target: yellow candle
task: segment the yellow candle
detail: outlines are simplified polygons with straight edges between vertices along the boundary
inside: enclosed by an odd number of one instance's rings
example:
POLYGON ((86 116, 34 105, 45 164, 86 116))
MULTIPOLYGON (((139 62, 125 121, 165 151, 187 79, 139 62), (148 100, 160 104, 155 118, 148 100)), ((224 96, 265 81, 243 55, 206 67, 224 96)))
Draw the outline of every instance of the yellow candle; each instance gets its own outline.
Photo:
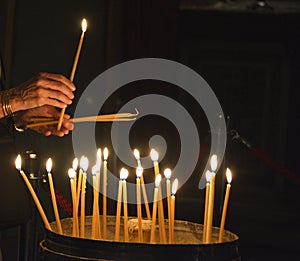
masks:
MULTIPOLYGON (((160 186, 158 189, 158 210, 159 224, 160 238, 160 242, 162 243, 166 243, 165 225, 164 222, 164 213, 161 188, 160 186)), ((150 154, 150 156, 152 160, 154 165, 154 169, 155 177, 159 174, 158 155, 158 152, 154 149, 151 149, 150 154)))
POLYGON ((108 150, 105 146, 103 153, 104 162, 103 171, 103 238, 106 239, 107 229, 107 164, 108 154, 108 150))
POLYGON ((210 185, 209 199, 208 206, 207 224, 206 233, 206 243, 210 243, 211 241, 212 229, 213 219, 214 205, 214 201, 215 183, 215 173, 217 166, 217 156, 215 155, 213 155, 211 159, 211 165, 212 175, 210 185))
POLYGON ((171 208, 170 206, 171 202, 170 204, 171 190, 170 182, 171 174, 171 170, 168 168, 167 167, 164 171, 164 173, 166 180, 167 199, 168 214, 169 228, 169 242, 170 244, 171 236, 171 231, 170 227, 171 217, 171 208))
POLYGON ((123 202, 124 220, 124 241, 127 242, 129 241, 128 224, 128 215, 127 198, 127 190, 126 179, 128 176, 128 170, 122 167, 121 172, 123 172, 123 177, 124 177, 122 181, 123 187, 123 202))
POLYGON ((174 243, 174 232, 175 210, 175 195, 177 191, 178 185, 178 179, 176 178, 173 183, 172 186, 172 193, 170 201, 171 201, 171 224, 170 222, 171 227, 171 231, 170 236, 171 236, 170 240, 170 244, 174 243))
POLYGON ((119 241, 120 233, 120 219, 121 211, 122 193, 122 177, 123 179, 122 172, 120 176, 118 191, 117 202, 116 218, 115 231, 115 241, 119 241))
POLYGON ((40 214, 42 219, 45 226, 48 230, 52 231, 51 225, 50 224, 40 203, 40 202, 26 175, 21 168, 21 157, 22 156, 18 155, 15 162, 16 169, 18 169, 29 191, 33 199, 38 210, 40 214))
POLYGON ((154 194, 153 199, 153 204, 152 217, 151 230, 150 239, 150 243, 155 243, 155 239, 156 223, 157 204, 158 198, 158 190, 161 180, 161 176, 159 173, 156 177, 155 182, 154 194))
POLYGON ((97 218, 97 210, 98 200, 97 183, 96 176, 97 170, 97 166, 93 166, 92 171, 93 190, 93 207, 92 224, 92 228, 91 237, 92 239, 96 239, 97 238, 96 236, 97 218))
POLYGON ((206 182, 207 180, 206 187, 205 203, 204 214, 204 218, 203 229, 203 233, 202 242, 205 243, 206 241, 206 235, 207 223, 208 209, 209 193, 210 189, 211 173, 209 170, 207 170, 206 175, 206 182))
POLYGON ((226 188, 225 199, 224 199, 222 215, 220 227, 219 238, 219 242, 222 242, 223 240, 223 236, 225 224, 227 211, 228 204, 230 192, 231 186, 232 176, 231 172, 229 168, 228 167, 226 171, 227 181, 228 183, 226 188))
MULTIPOLYGON (((72 165, 73 170, 75 171, 73 181, 75 182, 73 182, 75 186, 75 187, 76 188, 77 180, 76 174, 78 166, 78 159, 76 158, 74 158, 72 165)), ((75 195, 76 195, 76 189, 75 188, 75 195)))
POLYGON ((136 170, 136 190, 137 204, 137 208, 138 226, 138 238, 139 242, 143 242, 143 238, 142 223, 142 219, 141 202, 141 196, 140 181, 140 177, 141 177, 143 172, 143 168, 142 167, 138 167, 136 170))
MULTIPOLYGON (((82 22, 82 33, 79 42, 77 50, 74 61, 70 77, 70 81, 73 82, 77 66, 83 42, 85 33, 87 28, 87 23, 86 19, 83 19, 82 22)), ((63 108, 61 111, 61 112, 57 128, 57 130, 60 130, 62 125, 63 118, 65 111, 66 108, 63 108)))
POLYGON ((100 181, 100 173, 102 162, 102 158, 101 160, 102 153, 100 147, 97 151, 97 161, 95 166, 96 176, 96 182, 95 180, 96 186, 96 193, 97 193, 96 197, 97 203, 95 204, 96 220, 95 219, 96 227, 96 238, 99 239, 102 237, 101 234, 100 218, 99 203, 99 199, 100 181))
MULTIPOLYGON (((147 219, 150 220, 151 220, 151 215, 149 206, 148 201, 146 189, 143 175, 141 175, 140 180, 142 190, 142 194, 144 199, 144 203, 146 211, 147 219)), ((136 149, 134 149, 134 155, 137 161, 138 167, 142 167, 140 159, 140 154, 138 150, 136 149)))
POLYGON ((55 193, 53 181, 51 172, 52 166, 52 161, 50 157, 47 161, 46 166, 46 171, 47 169, 49 183, 50 191, 52 202, 52 203, 54 214, 56 221, 58 233, 61 234, 63 233, 61 224, 58 210, 57 205, 55 193))
POLYGON ((77 213, 79 210, 79 205, 81 192, 82 182, 82 178, 83 174, 82 169, 85 161, 85 157, 83 155, 80 160, 80 167, 78 175, 77 189, 76 194, 76 203, 77 213))
POLYGON ((76 175, 75 169, 71 168, 68 171, 68 175, 70 179, 70 184, 72 200, 73 208, 73 212, 72 225, 73 223, 72 232, 72 236, 77 237, 78 235, 78 224, 76 207, 76 189, 75 185, 74 178, 76 175))
POLYGON ((82 175, 82 179, 81 196, 81 211, 80 228, 80 237, 83 238, 85 237, 85 203, 86 185, 86 173, 88 166, 88 160, 85 156, 83 159, 82 166, 83 171, 82 175))

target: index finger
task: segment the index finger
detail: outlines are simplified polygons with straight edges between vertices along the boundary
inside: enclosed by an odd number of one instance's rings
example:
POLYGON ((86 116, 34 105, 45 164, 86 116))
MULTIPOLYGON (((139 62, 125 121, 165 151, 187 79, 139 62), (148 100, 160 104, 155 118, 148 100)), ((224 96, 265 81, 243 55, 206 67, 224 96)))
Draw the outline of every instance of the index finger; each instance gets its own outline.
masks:
POLYGON ((55 74, 43 72, 41 73, 39 73, 39 75, 48 79, 60 82, 67 86, 69 88, 73 91, 77 90, 76 89, 75 85, 71 81, 61 74, 55 74))

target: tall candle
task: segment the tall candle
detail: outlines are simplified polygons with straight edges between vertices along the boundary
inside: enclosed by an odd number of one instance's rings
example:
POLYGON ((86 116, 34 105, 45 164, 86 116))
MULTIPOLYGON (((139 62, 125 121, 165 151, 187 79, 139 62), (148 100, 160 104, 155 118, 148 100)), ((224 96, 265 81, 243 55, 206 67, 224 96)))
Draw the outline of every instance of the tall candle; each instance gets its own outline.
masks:
MULTIPOLYGON (((72 165, 73 170, 75 171, 73 181, 75 182, 73 182, 75 186, 75 187, 76 188, 77 180, 76 174, 78 167, 78 158, 74 158, 72 165)), ((76 195, 76 189, 75 188, 75 195, 76 195)))
POLYGON ((77 237, 78 235, 78 224, 76 207, 76 190, 74 178, 75 178, 76 174, 75 170, 72 168, 71 167, 68 171, 68 175, 70 179, 70 183, 71 193, 73 208, 73 212, 72 225, 73 223, 72 230, 72 235, 73 237, 77 237))
POLYGON ((121 171, 123 174, 122 176, 124 177, 122 181, 123 187, 123 202, 124 220, 124 241, 127 242, 129 241, 128 224, 128 215, 127 198, 127 188, 126 179, 128 176, 128 170, 124 168, 122 168, 121 171))
POLYGON ((48 230, 52 231, 51 225, 50 224, 43 209, 37 196, 32 186, 23 170, 21 168, 21 157, 22 156, 18 155, 15 161, 15 166, 17 170, 18 170, 22 177, 32 197, 39 212, 45 226, 48 230))
POLYGON ((168 168, 167 167, 164 171, 164 173, 166 180, 167 199, 168 214, 169 228, 169 243, 171 239, 171 231, 170 227, 171 217, 171 209, 170 205, 171 189, 170 181, 171 175, 171 170, 168 168))
POLYGON ((120 173, 120 177, 118 189, 117 202, 116 218, 115 231, 115 241, 119 241, 120 233, 120 220, 121 212, 122 194, 122 189, 123 187, 122 182, 124 178, 126 178, 127 177, 123 175, 125 174, 126 176, 126 171, 125 173, 121 171, 120 173))
POLYGON ((107 229, 107 166, 108 154, 108 150, 105 146, 103 153, 104 162, 103 171, 103 238, 106 239, 107 229))
POLYGON ((97 165, 94 165, 92 169, 92 173, 93 191, 93 208, 92 223, 92 227, 91 238, 94 239, 98 239, 100 235, 95 231, 97 231, 98 223, 97 216, 99 217, 97 209, 99 204, 98 199, 97 180, 96 173, 97 175, 97 165))
MULTIPOLYGON (((160 238, 160 242, 162 243, 166 243, 165 225, 164 222, 164 211, 162 197, 161 187, 159 187, 158 190, 158 199, 159 197, 158 204, 158 210, 159 224, 160 238)), ((155 177, 159 174, 159 170, 158 157, 159 157, 158 153, 155 149, 151 149, 150 154, 150 156, 152 160, 154 165, 154 169, 155 177)))
MULTIPOLYGON (((146 213, 148 220, 151 220, 151 215, 149 206, 148 201, 147 193, 146 189, 143 175, 141 175, 140 180, 142 191, 143 196, 144 200, 145 210, 146 208, 146 213)), ((138 167, 142 167, 140 159, 140 154, 138 150, 136 149, 134 149, 134 155, 137 161, 137 163, 138 167)))
MULTIPOLYGON (((87 23, 86 19, 83 19, 82 21, 81 28, 82 26, 82 31, 78 46, 75 57, 71 73, 70 77, 70 81, 73 82, 77 66, 81 50, 84 38, 85 33, 87 28, 87 23)), ((62 125, 63 118, 65 111, 66 108, 63 108, 61 111, 61 112, 57 128, 57 130, 60 130, 62 125)))
POLYGON ((80 237, 83 238, 85 237, 85 202, 86 186, 86 182, 87 174, 86 174, 88 166, 88 161, 87 157, 84 157, 82 163, 82 171, 83 169, 82 178, 81 196, 81 209, 80 228, 80 237))
POLYGON ((141 194, 140 181, 140 177, 141 177, 143 172, 143 168, 142 167, 138 167, 136 170, 136 190, 137 204, 137 208, 138 226, 138 238, 139 242, 143 242, 143 238, 142 223, 142 219, 141 202, 141 194))
POLYGON ((171 235, 170 241, 171 245, 174 241, 174 231, 175 215, 175 195, 177 191, 178 185, 178 179, 176 178, 173 182, 172 187, 171 200, 170 198, 171 204, 171 224, 170 222, 171 227, 171 231, 170 235, 171 235))
POLYGON ((49 183, 50 191, 52 202, 52 203, 54 214, 56 221, 58 233, 61 234, 63 233, 61 223, 57 206, 56 198, 55 193, 53 181, 51 172, 52 166, 52 160, 50 157, 47 161, 46 166, 46 171, 47 169, 49 183))
POLYGON ((226 189, 225 197, 223 205, 222 215, 220 227, 219 238, 219 242, 222 242, 223 240, 223 236, 225 224, 227 211, 228 204, 230 192, 232 179, 232 175, 231 172, 229 168, 227 168, 226 170, 227 184, 228 182, 226 189))
POLYGON ((158 198, 158 190, 161 180, 161 176, 159 173, 156 177, 155 182, 154 194, 153 199, 153 204, 152 217, 151 230, 150 239, 150 243, 155 243, 155 239, 156 223, 157 204, 158 198))
POLYGON ((85 157, 83 155, 80 159, 80 166, 78 176, 77 188, 76 195, 76 203, 77 213, 79 210, 79 203, 81 194, 80 191, 81 193, 82 182, 83 170, 82 172, 83 165, 85 161, 85 157))
POLYGON ((205 200, 204 215, 203 232, 202 242, 205 243, 206 241, 206 233, 207 225, 208 207, 209 196, 210 184, 211 178, 212 176, 210 171, 208 169, 206 172, 206 189, 205 200))
POLYGON ((212 230, 213 219, 214 205, 214 201, 215 183, 215 172, 217 168, 217 156, 215 155, 213 155, 211 159, 211 167, 212 175, 210 184, 208 208, 207 222, 206 237, 206 243, 210 243, 211 242, 212 230))

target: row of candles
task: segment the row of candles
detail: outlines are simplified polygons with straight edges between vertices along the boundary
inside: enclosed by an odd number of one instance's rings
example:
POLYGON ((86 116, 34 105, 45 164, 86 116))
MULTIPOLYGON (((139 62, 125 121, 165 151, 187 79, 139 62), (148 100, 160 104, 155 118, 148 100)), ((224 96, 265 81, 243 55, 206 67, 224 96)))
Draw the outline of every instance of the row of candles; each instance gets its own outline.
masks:
MULTIPOLYGON (((143 195, 147 219, 151 221, 150 243, 156 243, 156 224, 158 215, 158 222, 159 242, 163 244, 167 243, 165 224, 164 211, 161 186, 161 175, 159 169, 157 150, 151 149, 150 156, 153 162, 155 178, 155 185, 153 195, 152 217, 150 212, 145 185, 143 177, 143 169, 141 164, 139 151, 135 148, 134 155, 137 161, 136 176, 136 188, 138 235, 138 242, 144 242, 143 231, 143 224, 141 197, 143 195)), ((80 162, 80 167, 78 172, 78 158, 74 159, 72 167, 68 171, 69 176, 73 209, 72 226, 72 236, 85 238, 85 215, 86 187, 88 163, 88 159, 82 155, 80 162), (79 222, 79 209, 80 211, 80 225, 79 222)), ((97 152, 97 161, 92 170, 93 192, 92 229, 91 234, 91 239, 107 239, 107 169, 108 151, 106 147, 103 151, 102 186, 103 184, 102 211, 102 227, 100 223, 99 198, 99 194, 102 159, 101 148, 97 152)), ((206 171, 206 178, 207 182, 206 186, 202 243, 212 243, 212 232, 214 201, 215 187, 215 180, 217 165, 217 156, 213 155, 210 160, 211 166, 211 171, 206 171)), ((129 173, 127 169, 122 168, 120 172, 120 178, 118 188, 116 214, 115 233, 114 237, 115 241, 120 241, 120 235, 121 206, 123 202, 123 215, 124 241, 129 242, 128 224, 127 189, 126 180, 129 173)), ((171 171, 168 167, 164 172, 166 180, 168 225, 168 243, 172 244, 174 240, 175 200, 175 196, 178 186, 178 178, 174 179, 171 189, 171 171)), ((31 194, 47 230, 52 230, 51 226, 48 220, 36 194, 21 167, 21 158, 19 154, 15 163, 31 194)), ((46 163, 52 203, 58 233, 63 235, 63 231, 57 206, 53 181, 51 172, 52 166, 52 161, 50 157, 46 163)), ((226 172, 228 184, 226 190, 220 227, 219 238, 219 242, 223 241, 224 228, 231 185, 231 172, 228 168, 226 172)))

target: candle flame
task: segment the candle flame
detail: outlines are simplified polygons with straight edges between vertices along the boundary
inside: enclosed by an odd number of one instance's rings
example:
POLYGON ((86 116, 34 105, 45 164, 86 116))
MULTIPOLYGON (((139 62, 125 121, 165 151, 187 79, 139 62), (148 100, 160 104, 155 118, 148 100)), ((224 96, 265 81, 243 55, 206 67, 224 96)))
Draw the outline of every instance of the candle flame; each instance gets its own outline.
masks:
POLYGON ((140 178, 143 173, 143 168, 139 166, 139 167, 136 168, 136 174, 137 178, 140 178))
POLYGON ((108 158, 108 154, 109 154, 107 147, 105 147, 103 151, 103 155, 105 162, 108 158))
POLYGON ((215 154, 213 154, 210 161, 211 167, 212 172, 215 172, 216 171, 218 162, 217 161, 217 155, 215 154))
POLYGON ((20 154, 19 154, 16 159, 15 161, 15 165, 16 169, 21 170, 21 158, 20 154))
POLYGON ((176 194, 178 186, 178 179, 177 178, 173 181, 172 188, 172 195, 174 196, 176 194))
POLYGON ((92 168, 92 175, 95 176, 96 176, 98 170, 98 166, 96 165, 95 164, 92 168))
POLYGON ((74 158, 72 166, 72 168, 76 171, 78 167, 78 158, 74 158))
POLYGON ((232 181, 232 174, 229 168, 227 168, 226 171, 227 182, 230 184, 232 181))
POLYGON ((101 148, 98 148, 97 153, 97 159, 101 159, 102 153, 101 148))
POLYGON ((122 180, 126 180, 129 174, 128 170, 124 168, 123 167, 120 171, 120 179, 122 180))
POLYGON ((72 179, 75 177, 76 173, 76 172, 73 168, 69 168, 68 173, 69 178, 72 179))
POLYGON ((160 184, 161 180, 161 174, 157 174, 156 178, 155 179, 155 188, 158 188, 160 184))
POLYGON ((206 172, 206 181, 209 183, 210 182, 212 177, 212 173, 208 170, 206 172))
POLYGON ((50 173, 52 168, 52 160, 53 159, 49 158, 46 163, 46 169, 48 173, 50 173))
POLYGON ((87 22, 85 18, 82 20, 82 22, 81 27, 82 25, 82 32, 86 32, 87 28, 87 22))
POLYGON ((80 167, 85 173, 87 171, 88 165, 88 158, 84 156, 82 156, 80 160, 80 167))
POLYGON ((137 160, 141 159, 140 158, 140 153, 138 149, 134 149, 134 151, 133 152, 136 159, 137 160))
POLYGON ((158 161, 158 157, 159 157, 158 153, 155 149, 151 149, 150 154, 151 160, 154 161, 158 161))
POLYGON ((164 175, 166 179, 170 179, 172 172, 170 168, 166 168, 164 171, 164 175))

